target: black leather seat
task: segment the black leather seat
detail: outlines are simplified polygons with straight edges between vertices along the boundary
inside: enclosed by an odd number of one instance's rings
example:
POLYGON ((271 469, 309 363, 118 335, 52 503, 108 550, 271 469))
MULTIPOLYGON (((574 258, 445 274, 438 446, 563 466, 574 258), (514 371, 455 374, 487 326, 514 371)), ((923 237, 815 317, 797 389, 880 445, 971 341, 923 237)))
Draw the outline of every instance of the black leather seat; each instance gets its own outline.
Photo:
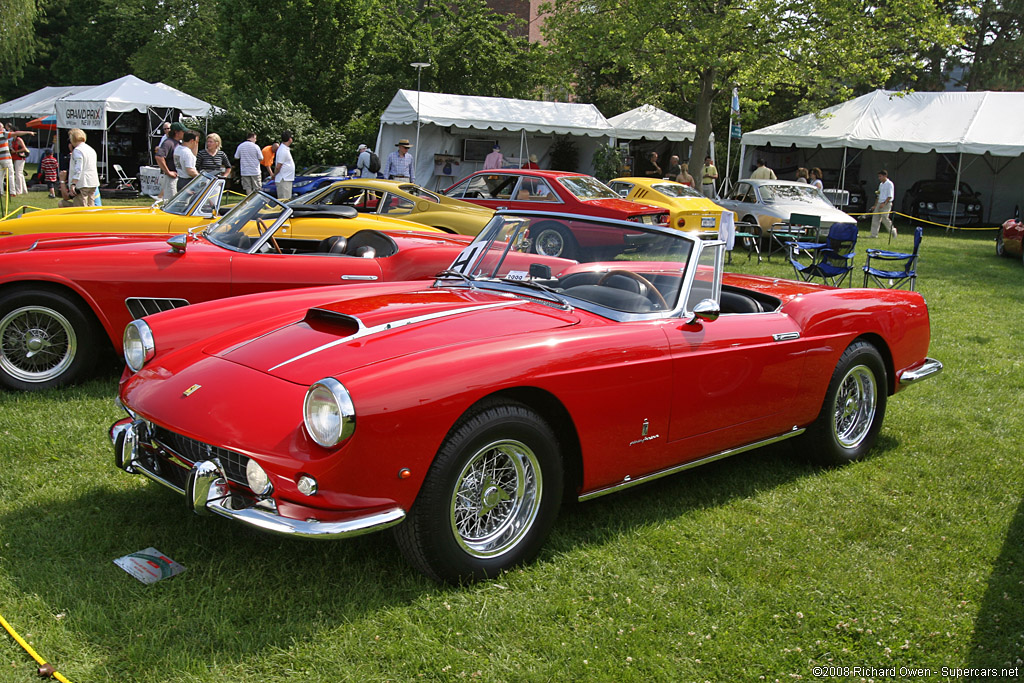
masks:
POLYGON ((398 246, 391 237, 384 233, 370 229, 363 229, 349 237, 346 253, 356 256, 382 258, 391 256, 398 252, 398 246))
POLYGON ((342 236, 332 236, 322 240, 318 245, 316 251, 318 253, 323 253, 343 255, 346 254, 346 250, 348 245, 348 241, 346 237, 342 236))

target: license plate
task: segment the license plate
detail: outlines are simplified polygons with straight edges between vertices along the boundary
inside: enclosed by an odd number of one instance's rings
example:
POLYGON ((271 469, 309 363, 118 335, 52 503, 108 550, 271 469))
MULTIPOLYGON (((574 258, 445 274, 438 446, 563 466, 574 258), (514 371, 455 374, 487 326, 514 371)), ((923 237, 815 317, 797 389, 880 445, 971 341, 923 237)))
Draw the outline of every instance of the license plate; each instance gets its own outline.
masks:
POLYGON ((712 216, 708 217, 701 217, 701 228, 714 228, 715 224, 715 218, 712 216))

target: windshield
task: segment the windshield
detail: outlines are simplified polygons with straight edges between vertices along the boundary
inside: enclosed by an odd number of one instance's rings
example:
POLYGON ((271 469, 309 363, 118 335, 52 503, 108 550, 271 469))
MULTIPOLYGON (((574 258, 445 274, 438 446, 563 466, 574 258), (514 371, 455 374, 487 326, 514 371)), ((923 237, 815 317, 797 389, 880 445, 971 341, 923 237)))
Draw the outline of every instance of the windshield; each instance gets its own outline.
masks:
POLYGON ((313 165, 304 169, 297 175, 304 176, 342 176, 347 175, 347 167, 343 166, 313 165))
POLYGON ((291 209, 276 199, 257 192, 245 198, 226 215, 203 232, 204 236, 217 245, 234 250, 250 252, 255 252, 268 242, 274 233, 291 213, 291 209))
POLYGON ((218 179, 208 173, 204 172, 194 178, 166 203, 161 207, 163 211, 176 215, 199 215, 199 211, 192 211, 192 208, 202 209, 202 213, 210 216, 214 215, 219 205, 221 187, 213 190, 201 207, 195 206, 209 186, 218 179), (213 205, 213 211, 208 209, 213 205))
POLYGON ((470 245, 461 253, 451 268, 458 276, 468 278, 472 286, 494 282, 502 282, 548 293, 550 298, 575 305, 591 304, 627 313, 660 313, 675 309, 694 246, 693 238, 671 232, 628 227, 596 219, 504 214, 495 217, 470 245))
POLYGON ((690 198, 703 198, 702 194, 693 188, 688 186, 677 183, 659 183, 652 185, 653 189, 667 196, 675 198, 683 197, 690 198))
POLYGON ((817 188, 809 185, 761 185, 759 191, 762 201, 766 203, 778 202, 793 203, 800 203, 817 206, 832 208, 831 204, 817 188))
POLYGON ((566 176, 558 178, 558 182, 576 197, 582 200, 602 199, 613 198, 621 198, 615 191, 592 176, 566 176))

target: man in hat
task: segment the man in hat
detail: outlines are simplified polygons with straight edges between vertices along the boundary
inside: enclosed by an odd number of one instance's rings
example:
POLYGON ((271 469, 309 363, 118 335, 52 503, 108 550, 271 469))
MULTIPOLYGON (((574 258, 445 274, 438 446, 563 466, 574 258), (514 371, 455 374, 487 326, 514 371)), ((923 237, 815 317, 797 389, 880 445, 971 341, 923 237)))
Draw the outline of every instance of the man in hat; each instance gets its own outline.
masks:
POLYGON ((528 162, 524 163, 522 166, 523 169, 540 169, 538 159, 536 154, 530 154, 528 162))
POLYGON ((483 169, 502 169, 504 162, 504 158, 499 145, 495 144, 492 149, 492 152, 486 155, 483 166, 483 169))
POLYGON ((385 178, 411 182, 415 183, 414 172, 414 160, 413 155, 408 152, 412 146, 408 139, 401 139, 396 144, 398 150, 389 154, 382 170, 385 178))
POLYGON ((187 128, 179 122, 174 122, 167 137, 155 151, 155 159, 161 171, 161 191, 160 196, 166 201, 170 200, 176 193, 177 175, 174 159, 174 153, 187 128))

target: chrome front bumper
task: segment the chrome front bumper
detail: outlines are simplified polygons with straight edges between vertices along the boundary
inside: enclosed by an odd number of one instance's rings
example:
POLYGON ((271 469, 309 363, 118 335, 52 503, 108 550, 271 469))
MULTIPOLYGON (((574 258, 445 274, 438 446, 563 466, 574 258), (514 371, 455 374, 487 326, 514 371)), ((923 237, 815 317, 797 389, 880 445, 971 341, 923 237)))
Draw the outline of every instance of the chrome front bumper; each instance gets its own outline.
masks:
POLYGON ((203 515, 215 514, 272 534, 302 538, 331 540, 374 532, 400 523, 407 515, 402 508, 396 507, 337 522, 323 522, 311 519, 301 520, 284 517, 278 514, 272 500, 236 508, 241 497, 231 493, 223 468, 217 458, 197 462, 192 466, 184 489, 148 467, 140 456, 139 421, 124 419, 112 425, 108 433, 114 449, 115 463, 120 469, 132 474, 141 474, 186 496, 187 503, 195 513, 203 515))
POLYGON ((900 377, 900 384, 906 386, 911 385, 938 374, 943 370, 943 365, 940 361, 930 358, 926 358, 920 366, 904 372, 900 377))

